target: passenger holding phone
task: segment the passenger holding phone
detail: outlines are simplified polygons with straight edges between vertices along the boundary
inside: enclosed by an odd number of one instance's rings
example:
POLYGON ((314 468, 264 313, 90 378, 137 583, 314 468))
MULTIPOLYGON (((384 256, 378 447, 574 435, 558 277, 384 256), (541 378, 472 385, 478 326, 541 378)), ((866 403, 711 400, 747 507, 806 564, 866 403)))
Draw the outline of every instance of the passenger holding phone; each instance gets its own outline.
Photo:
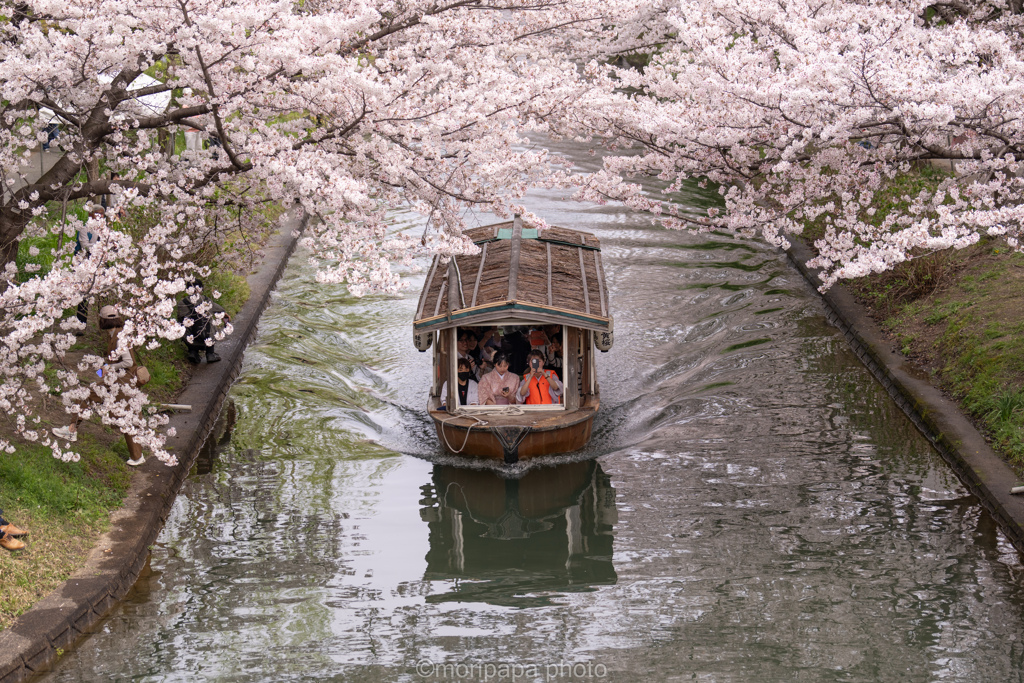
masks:
POLYGON ((509 359, 507 354, 500 352, 494 357, 494 370, 481 378, 478 387, 478 393, 481 405, 508 405, 515 402, 515 397, 519 384, 519 376, 509 371, 509 359))
POLYGON ((528 369, 523 378, 516 393, 517 402, 529 405, 554 404, 560 403, 563 390, 563 384, 554 372, 544 369, 544 356, 538 349, 530 352, 527 358, 528 362, 528 369))

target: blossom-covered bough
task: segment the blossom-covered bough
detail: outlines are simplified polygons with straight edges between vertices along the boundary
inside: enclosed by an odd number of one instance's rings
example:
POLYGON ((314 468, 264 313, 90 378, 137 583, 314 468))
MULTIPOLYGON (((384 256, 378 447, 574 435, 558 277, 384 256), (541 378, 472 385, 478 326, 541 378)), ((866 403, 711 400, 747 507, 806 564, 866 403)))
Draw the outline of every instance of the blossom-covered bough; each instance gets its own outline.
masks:
POLYGON ((677 0, 660 19, 670 27, 645 70, 614 69, 621 91, 594 106, 584 121, 594 133, 641 148, 640 155, 608 157, 604 176, 588 179, 583 196, 624 199, 635 207, 660 213, 668 226, 726 228, 743 235, 759 234, 780 247, 811 220, 824 225, 824 236, 814 242, 820 255, 809 265, 821 268, 825 288, 842 279, 880 272, 916 256, 975 243, 981 235, 1003 236, 1011 247, 1018 247, 1024 210, 1024 62, 1022 56, 1024 21, 1019 0, 951 0, 944 2, 891 0, 677 0), (655 173, 674 186, 691 181, 719 184, 725 205, 697 218, 623 183, 620 175, 655 173), (895 179, 937 159, 954 160, 956 175, 904 201, 907 208, 875 214, 874 195, 895 179))
MULTIPOLYGON (((459 236, 466 207, 480 206, 507 215, 531 183, 564 182, 565 175, 545 152, 525 144, 523 129, 544 129, 552 119, 573 120, 571 108, 588 85, 579 65, 628 43, 629 31, 609 42, 605 29, 632 17, 633 2, 581 0, 0 0, 0 166, 4 192, 0 208, 0 250, 5 268, 0 301, 0 409, 14 420, 22 437, 52 445, 57 456, 72 458, 33 414, 35 399, 59 391, 71 413, 87 392, 77 376, 102 361, 90 356, 82 367, 63 367, 78 322, 66 314, 82 300, 116 302, 127 322, 119 342, 140 347, 182 335, 172 308, 196 267, 196 253, 215 251, 225 268, 259 247, 270 228, 261 207, 298 205, 315 218, 304 238, 321 260, 323 282, 345 282, 354 293, 393 290, 399 283, 389 264, 427 250, 453 253, 471 247, 459 236), (15 266, 20 240, 61 230, 72 237, 81 223, 69 205, 108 197, 106 219, 91 219, 89 228, 101 236, 93 249, 72 256, 73 238, 62 238, 50 270, 28 277, 15 266), (429 215, 431 231, 420 239, 389 233, 386 211, 403 203, 429 215), (58 130, 44 158, 56 162, 39 178, 40 148, 58 130), (181 131, 193 142, 181 150, 181 131)), ((140 391, 114 405, 126 389, 95 409, 106 422, 130 433, 163 460, 173 463, 157 430, 165 420, 141 411, 145 398, 140 391)))

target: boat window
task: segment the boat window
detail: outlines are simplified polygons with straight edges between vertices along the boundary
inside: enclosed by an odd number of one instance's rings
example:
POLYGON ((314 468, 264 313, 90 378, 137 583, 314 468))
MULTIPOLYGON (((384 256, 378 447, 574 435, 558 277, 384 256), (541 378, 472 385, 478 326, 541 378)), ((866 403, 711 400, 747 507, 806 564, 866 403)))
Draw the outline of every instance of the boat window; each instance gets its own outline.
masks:
MULTIPOLYGON (((513 395, 507 403, 525 410, 563 410, 565 405, 564 385, 560 393, 556 384, 564 382, 564 369, 566 363, 565 338, 565 329, 563 325, 539 323, 518 323, 473 327, 460 327, 456 329, 457 351, 450 360, 454 367, 460 358, 471 360, 472 378, 478 382, 479 405, 460 406, 470 410, 477 408, 481 410, 493 409, 494 405, 480 406, 498 385, 495 378, 486 379, 488 375, 494 372, 496 359, 502 357, 507 359, 509 372, 518 377, 521 383, 530 370, 531 352, 539 352, 543 368, 558 378, 558 383, 549 383, 547 398, 551 403, 520 403, 513 395)), ((535 398, 539 398, 540 383, 534 387, 535 398)))

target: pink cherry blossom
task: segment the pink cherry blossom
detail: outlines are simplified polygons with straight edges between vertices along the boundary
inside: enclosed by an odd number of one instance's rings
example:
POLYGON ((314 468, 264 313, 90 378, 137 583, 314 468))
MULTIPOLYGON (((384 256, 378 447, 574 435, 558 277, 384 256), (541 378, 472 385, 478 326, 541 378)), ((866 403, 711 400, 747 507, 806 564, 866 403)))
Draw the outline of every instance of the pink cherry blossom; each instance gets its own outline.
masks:
POLYGON ((968 246, 984 234, 1005 236, 1015 248, 1024 216, 1024 181, 1021 177, 1024 110, 1021 3, 1008 2, 906 2, 894 0, 785 0, 677 0, 650 25, 650 34, 661 37, 650 64, 642 71, 610 65, 604 75, 623 86, 615 93, 591 97, 581 118, 594 135, 637 153, 606 157, 604 173, 579 180, 582 198, 618 198, 641 210, 662 213, 665 225, 703 229, 727 229, 786 247, 788 235, 801 233, 807 220, 822 220, 826 234, 815 242, 820 255, 809 264, 822 269, 825 288, 842 279, 880 272, 908 259, 938 250, 968 246), (622 178, 634 175, 655 175, 666 181, 668 193, 692 182, 718 185, 725 208, 701 213, 648 196, 622 178), (906 206, 882 216, 868 209, 875 194, 895 178, 936 161, 957 172, 921 194, 898 199, 906 206))

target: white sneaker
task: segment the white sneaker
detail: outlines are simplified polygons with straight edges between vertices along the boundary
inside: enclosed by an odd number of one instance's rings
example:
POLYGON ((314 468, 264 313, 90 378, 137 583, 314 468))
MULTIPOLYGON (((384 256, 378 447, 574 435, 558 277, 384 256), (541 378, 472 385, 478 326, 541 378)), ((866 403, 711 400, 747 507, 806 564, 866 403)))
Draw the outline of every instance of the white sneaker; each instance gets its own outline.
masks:
POLYGON ((145 457, 140 455, 139 459, 135 460, 130 459, 126 461, 129 466, 137 467, 145 463, 145 457))
POLYGON ((77 431, 71 431, 69 427, 66 426, 62 426, 51 429, 52 433, 58 437, 70 442, 75 442, 77 439, 77 431))

